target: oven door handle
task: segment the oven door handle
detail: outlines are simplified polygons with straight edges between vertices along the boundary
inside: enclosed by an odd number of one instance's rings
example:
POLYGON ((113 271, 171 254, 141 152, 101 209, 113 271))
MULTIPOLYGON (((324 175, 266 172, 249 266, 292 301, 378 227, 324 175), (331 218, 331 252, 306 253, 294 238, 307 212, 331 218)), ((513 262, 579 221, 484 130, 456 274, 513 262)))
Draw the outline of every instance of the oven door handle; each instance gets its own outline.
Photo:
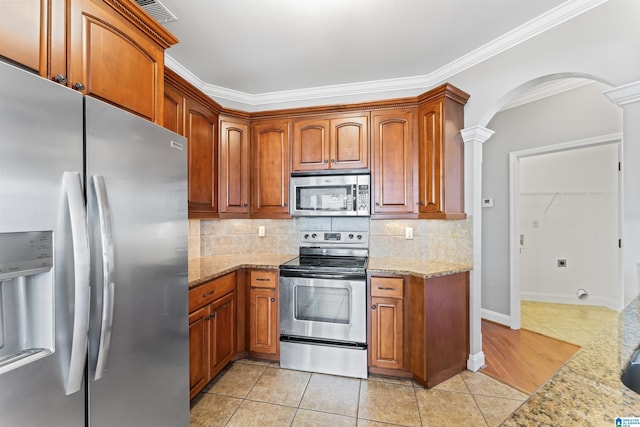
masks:
POLYGON ((306 278, 317 279, 340 280, 366 280, 366 274, 348 273, 328 273, 314 272, 295 270, 280 270, 280 277, 293 277, 306 278))

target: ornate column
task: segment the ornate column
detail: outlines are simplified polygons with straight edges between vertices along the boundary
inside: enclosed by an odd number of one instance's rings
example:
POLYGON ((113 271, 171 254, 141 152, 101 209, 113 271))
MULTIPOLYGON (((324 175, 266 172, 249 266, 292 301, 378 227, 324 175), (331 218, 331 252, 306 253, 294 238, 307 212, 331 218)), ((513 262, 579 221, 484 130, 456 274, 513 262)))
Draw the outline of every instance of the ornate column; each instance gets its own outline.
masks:
POLYGON ((492 136, 495 132, 482 126, 472 126, 460 131, 465 145, 465 211, 472 218, 473 260, 473 269, 470 273, 470 311, 469 315, 470 321, 470 352, 467 362, 467 368, 472 371, 476 371, 486 364, 482 348, 481 317, 481 275, 482 260, 481 256, 482 240, 482 209, 481 205, 482 193, 482 144, 492 136))

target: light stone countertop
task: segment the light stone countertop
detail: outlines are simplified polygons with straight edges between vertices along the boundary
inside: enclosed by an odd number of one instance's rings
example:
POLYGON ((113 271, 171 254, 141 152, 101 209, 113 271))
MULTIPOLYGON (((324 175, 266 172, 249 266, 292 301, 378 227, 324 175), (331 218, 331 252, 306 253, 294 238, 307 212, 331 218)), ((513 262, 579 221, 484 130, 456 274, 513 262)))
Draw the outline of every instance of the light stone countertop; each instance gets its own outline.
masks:
MULTIPOLYGON (((283 254, 279 255, 271 254, 243 254, 235 255, 204 257, 189 260, 188 282, 190 288, 201 284, 241 268, 266 268, 277 269, 282 264, 298 256, 297 254, 283 254)), ((367 271, 375 273, 383 273, 406 274, 425 278, 446 275, 470 270, 471 266, 415 259, 393 258, 382 258, 370 257, 367 271)))
POLYGON ((626 387, 620 380, 622 372, 633 352, 640 342, 640 298, 637 298, 619 314, 617 319, 602 325, 602 329, 591 342, 584 346, 519 408, 502 424, 506 426, 615 426, 615 417, 640 417, 640 396, 626 387))

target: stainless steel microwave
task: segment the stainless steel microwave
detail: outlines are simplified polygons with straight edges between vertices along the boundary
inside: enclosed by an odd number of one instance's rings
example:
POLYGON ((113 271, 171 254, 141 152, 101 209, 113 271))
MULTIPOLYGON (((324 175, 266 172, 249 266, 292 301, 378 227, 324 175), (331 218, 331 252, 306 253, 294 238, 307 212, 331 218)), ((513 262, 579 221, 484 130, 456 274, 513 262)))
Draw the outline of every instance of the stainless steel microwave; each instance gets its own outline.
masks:
POLYGON ((292 216, 370 216, 370 173, 343 173, 338 174, 318 173, 314 174, 292 173, 290 184, 290 212, 292 216))

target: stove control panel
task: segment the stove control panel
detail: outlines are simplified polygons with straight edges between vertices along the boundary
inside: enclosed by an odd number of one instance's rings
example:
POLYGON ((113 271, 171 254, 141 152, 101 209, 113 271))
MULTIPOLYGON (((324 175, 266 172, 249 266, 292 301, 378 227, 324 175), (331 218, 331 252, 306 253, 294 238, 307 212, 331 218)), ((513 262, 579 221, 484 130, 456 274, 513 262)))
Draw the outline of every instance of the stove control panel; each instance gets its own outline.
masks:
POLYGON ((339 244, 346 245, 356 245, 362 247, 368 245, 368 232, 364 231, 301 231, 300 236, 300 240, 302 244, 318 244, 335 245, 339 244))

